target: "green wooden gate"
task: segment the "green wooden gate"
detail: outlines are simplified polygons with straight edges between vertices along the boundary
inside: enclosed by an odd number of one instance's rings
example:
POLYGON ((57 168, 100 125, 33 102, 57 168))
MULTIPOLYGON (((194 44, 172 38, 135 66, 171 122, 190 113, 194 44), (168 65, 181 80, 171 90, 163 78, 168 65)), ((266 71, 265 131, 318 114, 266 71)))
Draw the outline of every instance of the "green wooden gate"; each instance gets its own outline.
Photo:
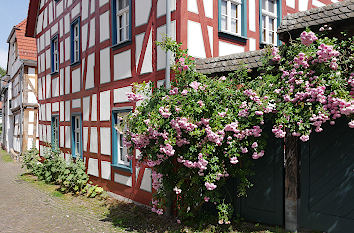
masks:
POLYGON ((347 121, 341 120, 334 126, 327 125, 322 133, 313 133, 310 138, 310 142, 302 143, 301 156, 300 201, 299 220, 299 224, 302 229, 306 229, 330 232, 347 233, 354 232, 354 129, 350 129, 347 124, 347 121))
POLYGON ((261 158, 255 161, 255 176, 253 176, 251 180, 254 185, 247 193, 247 197, 242 199, 240 205, 240 215, 247 220, 257 222, 274 225, 283 225, 284 219, 284 173, 283 168, 284 152, 283 141, 274 137, 269 129, 269 138, 267 142, 266 154, 261 158))

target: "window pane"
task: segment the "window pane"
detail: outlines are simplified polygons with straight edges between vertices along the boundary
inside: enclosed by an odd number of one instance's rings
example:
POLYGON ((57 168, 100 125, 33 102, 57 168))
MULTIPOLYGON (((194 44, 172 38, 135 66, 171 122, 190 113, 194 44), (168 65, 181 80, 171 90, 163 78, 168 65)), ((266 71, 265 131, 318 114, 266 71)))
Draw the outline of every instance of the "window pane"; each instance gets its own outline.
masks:
POLYGON ((227 14, 227 2, 224 0, 222 0, 221 7, 221 13, 225 15, 227 14))
POLYGON ((269 1, 269 5, 267 6, 269 6, 268 11, 274 13, 275 7, 275 1, 273 0, 267 0, 269 1))
POLYGON ((266 10, 267 0, 262 0, 262 9, 266 10))
POLYGON ((221 16, 221 29, 223 30, 227 30, 227 23, 226 16, 221 16))
POLYGON ((231 19, 231 32, 236 33, 238 32, 237 25, 237 20, 235 19, 231 19))
POLYGON ((262 28, 266 28, 266 17, 264 16, 262 16, 262 28))
POLYGON ((118 10, 121 10, 124 6, 124 0, 118 0, 118 10))
POLYGON ((231 4, 231 17, 237 18, 237 6, 235 4, 231 4))
POLYGON ((273 18, 269 18, 269 25, 268 26, 269 30, 274 30, 274 19, 273 18))

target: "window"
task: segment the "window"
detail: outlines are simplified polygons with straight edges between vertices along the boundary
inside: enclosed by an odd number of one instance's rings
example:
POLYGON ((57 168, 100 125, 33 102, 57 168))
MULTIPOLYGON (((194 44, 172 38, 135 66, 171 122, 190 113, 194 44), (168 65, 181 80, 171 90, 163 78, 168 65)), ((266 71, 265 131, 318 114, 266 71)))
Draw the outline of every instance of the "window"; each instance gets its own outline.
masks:
POLYGON ((59 148, 59 118, 58 116, 54 116, 52 117, 51 128, 52 134, 51 139, 52 147, 55 148, 59 148))
POLYGON ((52 39, 51 44, 51 69, 52 73, 57 73, 59 70, 59 60, 58 43, 58 36, 56 36, 52 39))
POLYGON ((220 8, 221 10, 220 15, 221 31, 222 31, 239 35, 241 35, 241 8, 242 4, 241 0, 221 0, 221 4, 220 8))
POLYGON ((125 123, 124 125, 124 120, 126 117, 131 111, 131 109, 122 109, 113 112, 113 123, 112 121, 113 127, 112 131, 113 137, 113 165, 122 168, 129 170, 131 169, 131 161, 127 158, 128 153, 128 148, 124 145, 123 141, 124 135, 127 129, 125 123))
POLYGON ((80 18, 77 18, 71 25, 71 62, 72 64, 76 63, 80 61, 80 18))
POLYGON ((113 0, 112 2, 113 6, 112 6, 114 18, 113 19, 113 44, 119 44, 130 40, 130 0, 113 0))
POLYGON ((262 19, 261 25, 262 23, 261 31, 262 43, 269 44, 277 44, 277 36, 276 32, 277 26, 277 5, 276 0, 262 0, 261 21, 262 19))
POLYGON ((81 127, 81 116, 77 115, 79 116, 72 116, 72 155, 74 158, 79 157, 81 157, 82 153, 82 146, 81 127))

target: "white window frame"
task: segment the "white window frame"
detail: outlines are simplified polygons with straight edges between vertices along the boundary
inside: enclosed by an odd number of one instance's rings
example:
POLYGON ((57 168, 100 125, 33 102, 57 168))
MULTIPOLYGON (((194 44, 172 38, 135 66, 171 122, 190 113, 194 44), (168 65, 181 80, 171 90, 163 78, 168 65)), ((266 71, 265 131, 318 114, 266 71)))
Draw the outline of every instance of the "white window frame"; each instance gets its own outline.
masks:
POLYGON ((114 113, 117 120, 117 124, 115 128, 117 135, 116 142, 115 142, 117 145, 117 161, 118 165, 121 165, 129 167, 130 165, 130 161, 127 156, 128 156, 128 149, 127 147, 123 145, 123 141, 124 133, 125 133, 127 129, 125 125, 123 129, 120 125, 123 121, 121 118, 125 116, 125 115, 129 113, 129 111, 118 111, 114 113))
POLYGON ((55 73, 59 71, 59 60, 58 43, 58 37, 57 37, 53 39, 53 73, 55 73))
POLYGON ((81 138, 81 117, 79 116, 73 116, 74 120, 74 131, 73 129, 74 137, 74 143, 75 153, 75 157, 81 157, 81 143, 82 145, 81 138))
POLYGON ((78 62, 80 58, 80 31, 79 24, 78 22, 74 24, 73 29, 73 59, 73 63, 78 62))
POLYGON ((115 0, 116 2, 116 28, 117 44, 122 43, 129 40, 129 34, 130 18, 129 11, 130 5, 129 0, 123 0, 123 3, 127 4, 121 10, 119 7, 119 1, 121 0, 115 0), (123 30, 124 32, 124 36, 121 40, 120 36, 121 37, 120 31, 123 30), (121 22, 120 18, 122 18, 122 27, 120 27, 121 22))
POLYGON ((269 5, 271 0, 265 0, 266 4, 265 5, 265 9, 263 9, 264 5, 262 0, 262 18, 261 16, 262 23, 262 27, 261 31, 262 37, 262 43, 267 44, 277 45, 277 17, 278 19, 277 12, 277 0, 273 0, 274 4, 274 10, 273 12, 269 11, 269 5), (272 19, 274 20, 273 30, 270 30, 269 25, 269 20, 272 19), (269 35, 272 31, 273 35, 273 43, 272 43, 269 35), (263 21, 263 16, 266 19, 264 20, 263 21))
POLYGON ((242 1, 240 0, 221 0, 221 5, 222 3, 222 2, 226 2, 226 15, 223 14, 221 10, 219 13, 220 13, 220 28, 222 32, 226 32, 227 33, 236 35, 241 36, 242 32, 242 10, 241 12, 242 5, 242 1), (231 16, 231 7, 232 5, 236 5, 237 16, 236 18, 231 16), (232 31, 231 26, 232 19, 235 19, 237 27, 235 32, 232 31), (223 28, 221 23, 222 21, 222 19, 221 19, 223 16, 226 17, 226 28, 223 28))

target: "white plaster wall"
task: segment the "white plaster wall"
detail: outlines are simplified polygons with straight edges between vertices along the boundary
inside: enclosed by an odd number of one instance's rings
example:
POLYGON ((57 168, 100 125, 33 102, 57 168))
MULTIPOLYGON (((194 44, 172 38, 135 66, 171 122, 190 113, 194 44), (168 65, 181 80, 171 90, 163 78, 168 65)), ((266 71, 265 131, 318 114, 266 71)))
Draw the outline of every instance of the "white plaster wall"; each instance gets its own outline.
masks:
POLYGON ((88 134, 88 127, 83 127, 83 151, 87 151, 88 134))
POLYGON ((34 125, 32 124, 28 124, 28 135, 32 136, 34 131, 34 125))
POLYGON ((93 158, 89 158, 88 163, 88 168, 87 172, 90 176, 91 175, 98 177, 98 160, 93 158))
POLYGON ((107 161, 101 161, 101 177, 104 179, 110 180, 111 178, 111 163, 107 161))
POLYGON ((59 77, 52 79, 52 96, 55 97, 59 96, 59 77))
POLYGON ((106 11, 106 12, 100 15, 100 42, 102 42, 108 39, 109 39, 110 35, 109 37, 110 30, 109 15, 110 11, 106 11))
POLYGON ((152 192, 152 183, 151 174, 151 170, 150 168, 146 168, 144 172, 143 178, 141 184, 140 189, 144 190, 148 192, 152 192))
POLYGON ((86 83, 85 88, 88 89, 93 88, 94 86, 94 76, 95 58, 95 53, 93 53, 89 55, 87 59, 87 66, 86 83))
POLYGON ((101 127, 100 130, 101 154, 107 155, 111 155, 111 128, 107 128, 101 127))
POLYGON ((65 147, 67 148, 71 148, 71 139, 70 134, 71 136, 71 130, 70 132, 71 127, 69 126, 65 126, 65 136, 66 134, 65 141, 65 147))
POLYGON ((86 51, 87 42, 88 32, 88 25, 87 23, 85 24, 81 27, 81 39, 82 37, 81 42, 82 52, 86 51))
POLYGON ((48 8, 49 18, 49 24, 51 24, 53 20, 53 2, 49 2, 48 8))
POLYGON ((72 100, 72 108, 80 108, 81 106, 81 99, 76 99, 72 100))
POLYGON ((61 40, 60 45, 59 53, 60 59, 59 57, 60 63, 63 63, 64 59, 64 44, 61 40))
POLYGON ((82 6, 81 19, 82 21, 86 19, 88 16, 88 10, 89 2, 88 0, 84 0, 83 2, 82 0, 82 6))
POLYGON ((249 50, 251 51, 255 51, 256 49, 256 39, 252 38, 249 38, 249 50))
MULTIPOLYGON (((150 35, 149 36, 147 45, 143 62, 141 70, 141 74, 148 73, 152 72, 152 31, 150 31, 150 35)), ((142 56, 141 52, 140 55, 141 56, 142 56)))
POLYGON ((219 41, 219 56, 223 56, 232 54, 244 52, 244 48, 245 47, 236 45, 221 41, 219 41))
POLYGON ((114 80, 119 80, 131 77, 131 51, 130 49, 128 50, 114 55, 114 80))
POLYGON ((121 184, 128 186, 130 186, 131 188, 132 184, 132 177, 130 176, 125 176, 118 173, 114 173, 114 181, 121 184))
POLYGON ((109 47, 100 51, 100 84, 110 82, 110 47, 109 47))
POLYGON ((135 25, 138 26, 145 24, 148 22, 149 14, 150 16, 151 4, 151 0, 136 0, 135 3, 135 25))
POLYGON ((187 28, 188 33, 187 46, 189 55, 199 58, 204 58, 206 57, 204 44, 201 27, 200 23, 195 22, 190 20, 188 20, 187 28))
POLYGON ((127 93, 128 93, 132 92, 132 87, 130 86, 126 86, 128 87, 119 88, 114 90, 114 103, 121 103, 128 102, 127 93))
POLYGON ((47 49, 45 53, 46 55, 46 69, 49 69, 50 67, 51 62, 50 61, 51 56, 50 53, 50 49, 47 49))
POLYGON ((187 6, 187 10, 194 13, 198 14, 198 9, 197 0, 188 0, 187 6))
POLYGON ((70 75, 70 66, 66 66, 65 69, 65 94, 69 94, 70 92, 70 78, 71 80, 70 75))
POLYGON ((81 6, 80 2, 77 4, 76 5, 72 10, 71 13, 71 18, 74 19, 78 16, 80 12, 80 8, 81 6))
POLYGON ((213 55, 213 41, 214 43, 213 38, 213 27, 209 26, 207 26, 208 34, 209 42, 211 53, 212 57, 213 55))
POLYGON ((318 0, 312 0, 312 4, 317 7, 322 7, 326 5, 327 4, 325 4, 318 0))
MULTIPOLYGON (((166 14, 166 0, 158 0, 157 5, 157 17, 160 17, 166 14)), ((176 9, 176 0, 170 0, 171 11, 177 10, 176 9)))
POLYGON ((95 43, 95 18, 93 18, 94 19, 91 19, 90 24, 90 28, 89 43, 89 48, 93 46, 95 43))
POLYGON ((109 2, 109 0, 99 0, 99 5, 100 7, 109 2))
POLYGON ((60 85, 60 95, 63 95, 64 93, 64 68, 61 68, 59 73, 60 85))
POLYGON ((56 6, 56 17, 59 17, 63 12, 63 2, 65 1, 59 1, 57 5, 56 6))
POLYGON ((47 121, 51 121, 51 103, 47 103, 46 106, 46 119, 47 121))
POLYGON ((70 114, 71 114, 70 112, 71 108, 70 104, 70 100, 66 101, 65 102, 65 121, 68 121, 69 123, 70 119, 70 114))
POLYGON ((109 121, 110 119, 110 112, 111 114, 110 107, 110 90, 103 92, 100 93, 100 120, 103 121, 109 121))
POLYGON ((70 58, 70 49, 71 51, 70 42, 70 37, 69 37, 65 39, 65 61, 68 61, 70 58))
POLYGON ((58 23, 55 23, 51 28, 51 36, 54 36, 58 31, 58 23))
POLYGON ((97 95, 95 94, 93 95, 92 96, 92 108, 91 117, 91 121, 97 121, 97 95))
POLYGON ((80 91, 81 87, 81 71, 80 67, 72 71, 72 91, 73 93, 78 92, 80 91))
POLYGON ((64 147, 64 141, 65 136, 64 132, 65 134, 64 129, 65 129, 64 126, 60 126, 59 129, 60 127, 60 139, 59 143, 60 147, 64 147))
POLYGON ((46 77, 46 98, 50 98, 51 96, 51 76, 49 73, 46 77))
POLYGON ((97 127, 91 127, 90 145, 90 152, 93 153, 98 153, 98 146, 97 127))
POLYGON ((248 18, 249 22, 249 30, 255 32, 256 30, 256 15, 258 16, 258 14, 256 14, 256 2, 255 0, 248 0, 249 8, 248 6, 249 12, 248 18))
POLYGON ((306 11, 308 7, 308 0, 300 0, 302 1, 299 0, 299 11, 306 11))
POLYGON ((204 9, 205 15, 206 17, 213 18, 213 0, 203 0, 204 9))
POLYGON ((88 97, 84 97, 83 100, 83 120, 85 121, 89 121, 90 105, 90 96, 86 96, 88 97))
POLYGON ((61 101, 60 104, 60 121, 64 121, 65 117, 64 105, 64 101, 61 101))
POLYGON ((28 121, 30 122, 34 122, 34 111, 29 111, 29 116, 28 121))
POLYGON ((295 8, 295 0, 286 0, 286 5, 289 7, 295 8))
POLYGON ((52 111, 54 112, 58 112, 59 110, 59 102, 54 102, 52 105, 52 111))

